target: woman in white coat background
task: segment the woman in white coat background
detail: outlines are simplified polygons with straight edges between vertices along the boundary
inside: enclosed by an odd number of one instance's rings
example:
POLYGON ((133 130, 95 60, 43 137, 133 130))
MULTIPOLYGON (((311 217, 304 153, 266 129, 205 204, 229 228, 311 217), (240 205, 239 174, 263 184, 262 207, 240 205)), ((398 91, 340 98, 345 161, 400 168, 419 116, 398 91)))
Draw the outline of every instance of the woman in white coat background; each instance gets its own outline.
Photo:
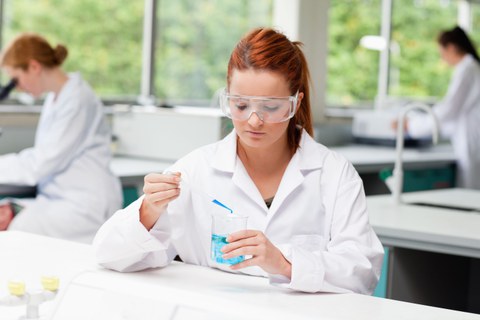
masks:
POLYGON ((354 292, 371 294, 376 286, 381 270, 383 248, 369 223, 362 181, 353 167, 346 159, 314 141, 309 96, 309 79, 307 63, 298 42, 292 42, 275 30, 262 28, 251 31, 235 47, 228 64, 227 87, 220 100, 223 111, 233 120, 234 130, 220 142, 197 149, 178 161, 168 170, 176 174, 150 174, 145 177, 144 196, 125 209, 118 212, 100 228, 94 241, 97 261, 105 267, 121 271, 130 271, 166 266, 178 255, 186 263, 219 268, 227 271, 267 277, 272 284, 306 292, 354 292), (211 215, 217 206, 195 193, 192 189, 200 189, 215 197, 238 214, 248 216, 247 229, 229 235, 227 245, 223 248, 224 258, 229 259, 243 255, 252 257, 232 266, 216 264, 210 257, 211 229, 211 215), (189 184, 179 188, 179 179, 185 179, 189 184))
MULTIPOLYGON (((439 122, 442 136, 450 139, 456 156, 457 168, 457 187, 480 189, 480 59, 472 42, 464 31, 458 26, 450 30, 442 32, 438 38, 439 49, 442 59, 455 68, 445 97, 438 103, 432 109, 439 122)), ((413 137, 423 137, 431 134, 432 121, 423 114, 408 118, 407 127, 409 135, 413 137)))
MULTIPOLYGON (((1 223, 10 230, 18 230, 83 242, 90 243, 99 227, 122 205, 122 197, 119 179, 113 175, 109 168, 111 158, 110 147, 111 134, 104 117, 103 106, 90 87, 78 73, 67 74, 62 70, 61 66, 67 56, 67 48, 60 44, 54 48, 41 36, 27 33, 17 37, 2 51, 1 66, 8 76, 17 81, 17 88, 38 98, 47 92, 36 132, 34 146, 18 153, 0 156, 0 184, 37 186, 37 195, 35 199, 24 203, 25 207, 21 211, 2 215, 11 219, 1 223)), ((5 204, 1 209, 4 213, 12 208, 5 204)))

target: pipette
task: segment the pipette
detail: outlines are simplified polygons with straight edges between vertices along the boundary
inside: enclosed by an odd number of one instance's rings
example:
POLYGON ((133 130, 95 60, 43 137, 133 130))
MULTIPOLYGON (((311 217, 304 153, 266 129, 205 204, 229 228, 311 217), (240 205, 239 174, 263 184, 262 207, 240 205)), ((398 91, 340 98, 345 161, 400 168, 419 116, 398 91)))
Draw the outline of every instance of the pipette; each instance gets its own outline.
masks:
MULTIPOLYGON (((224 208, 230 212, 231 213, 233 213, 233 210, 221 202, 205 192, 189 183, 186 179, 182 178, 181 178, 180 182, 180 186, 184 185, 188 187, 193 192, 205 198, 207 198, 213 203, 224 208)), ((172 175, 173 173, 169 171, 165 171, 164 174, 172 175)))
POLYGON ((183 178, 182 177, 180 184, 181 185, 185 185, 189 187, 191 191, 208 199, 215 204, 220 206, 226 209, 232 213, 233 213, 233 210, 218 200, 213 197, 202 190, 196 187, 195 187, 189 183, 183 178))

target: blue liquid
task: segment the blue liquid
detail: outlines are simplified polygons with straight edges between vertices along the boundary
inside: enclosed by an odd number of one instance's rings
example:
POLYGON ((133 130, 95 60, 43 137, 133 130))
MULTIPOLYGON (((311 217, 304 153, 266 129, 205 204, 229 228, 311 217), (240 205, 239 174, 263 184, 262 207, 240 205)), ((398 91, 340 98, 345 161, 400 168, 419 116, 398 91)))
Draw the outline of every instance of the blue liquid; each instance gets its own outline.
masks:
POLYGON ((232 258, 228 259, 224 259, 222 258, 223 252, 221 252, 221 248, 227 244, 228 244, 227 239, 226 241, 227 236, 221 235, 212 234, 211 251, 211 257, 215 262, 224 264, 233 265, 241 262, 245 260, 244 256, 239 256, 232 258))

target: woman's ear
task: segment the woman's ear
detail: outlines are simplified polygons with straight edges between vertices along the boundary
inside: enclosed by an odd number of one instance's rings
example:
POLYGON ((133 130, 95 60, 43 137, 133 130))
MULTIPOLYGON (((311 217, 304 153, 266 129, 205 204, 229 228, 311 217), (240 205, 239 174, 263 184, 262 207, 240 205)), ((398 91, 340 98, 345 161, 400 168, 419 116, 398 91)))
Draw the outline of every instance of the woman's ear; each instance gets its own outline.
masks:
POLYGON ((42 69, 42 65, 37 61, 33 59, 32 58, 29 62, 28 68, 28 72, 33 72, 31 73, 38 74, 42 69))
POLYGON ((295 113, 298 111, 304 96, 304 93, 303 92, 299 92, 297 98, 297 103, 295 113))

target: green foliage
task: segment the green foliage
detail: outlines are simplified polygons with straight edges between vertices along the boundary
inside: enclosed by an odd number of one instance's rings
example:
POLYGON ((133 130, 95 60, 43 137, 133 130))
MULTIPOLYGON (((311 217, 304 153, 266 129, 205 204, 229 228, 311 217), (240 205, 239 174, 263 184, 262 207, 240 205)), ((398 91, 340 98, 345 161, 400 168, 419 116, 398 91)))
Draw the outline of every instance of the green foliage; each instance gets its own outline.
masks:
POLYGON ((379 55, 377 51, 367 50, 359 45, 361 37, 365 35, 378 35, 380 31, 381 0, 346 0, 344 1, 331 1, 328 30, 329 38, 328 42, 327 105, 342 105, 346 106, 365 101, 373 101, 377 91, 378 63, 379 55))
POLYGON ((158 20, 155 90, 157 96, 172 100, 209 100, 217 89, 225 86, 227 66, 230 54, 234 46, 244 33, 254 27, 271 25, 272 13, 272 0, 244 0, 240 1, 204 0, 178 0, 176 1, 160 1, 157 14, 158 20))
POLYGON ((416 97, 444 96, 450 78, 450 71, 440 58, 436 38, 440 32, 455 25, 457 17, 457 3, 453 1, 425 0, 421 1, 408 0, 394 1, 392 25, 392 42, 398 44, 398 52, 391 51, 391 72, 389 93, 391 96, 416 97), (397 77, 391 77, 396 73, 397 77))
POLYGON ((471 6, 472 8, 472 17, 471 15, 472 23, 472 31, 469 35, 476 46, 477 48, 477 54, 480 47, 480 31, 479 33, 480 27, 480 4, 476 4, 471 6))
MULTIPOLYGON (((392 43, 390 50, 389 95, 396 97, 407 97, 424 98, 434 96, 438 97, 444 95, 449 81, 451 71, 440 59, 437 48, 436 37, 440 31, 451 27, 456 24, 457 14, 457 1, 441 0, 394 0, 392 14, 392 43)), ((365 35, 380 35, 381 0, 345 0, 343 1, 331 1, 331 6, 329 14, 329 45, 327 91, 328 104, 348 106, 362 103, 366 100, 374 100, 377 90, 377 85, 379 56, 378 52, 362 48, 359 44, 360 38, 365 35)), ((474 12, 480 17, 478 8, 474 12)))
POLYGON ((6 43, 19 33, 24 32, 35 32, 44 36, 54 45, 61 42, 68 48, 69 54, 64 66, 67 71, 80 71, 86 80, 90 82, 97 93, 103 96, 138 95, 140 86, 143 21, 143 1, 53 0, 10 0, 5 3, 4 39, 6 43))
MULTIPOLYGON (((64 43, 70 51, 64 67, 69 71, 80 71, 102 97, 138 96, 140 90, 144 1, 54 0, 4 0, 3 40, 7 42, 20 32, 37 32, 47 37, 53 44, 64 43)), ((158 1, 155 67, 155 95, 160 98, 178 102, 208 101, 218 88, 225 86, 227 63, 233 47, 243 34, 254 27, 272 25, 273 0, 174 0, 170 1, 158 1)), ((457 16, 457 0, 395 0, 393 9, 391 59, 389 95, 416 97, 444 96, 449 81, 451 69, 441 62, 437 51, 436 38, 440 31, 455 25, 457 16)), ((349 106, 374 101, 377 90, 379 52, 363 48, 358 44, 363 35, 380 35, 381 0, 332 0, 329 13, 328 42, 327 104, 349 106)), ((472 5, 473 31, 480 28, 480 5, 472 5)), ((480 44, 480 33, 473 32, 473 39, 480 44)))

